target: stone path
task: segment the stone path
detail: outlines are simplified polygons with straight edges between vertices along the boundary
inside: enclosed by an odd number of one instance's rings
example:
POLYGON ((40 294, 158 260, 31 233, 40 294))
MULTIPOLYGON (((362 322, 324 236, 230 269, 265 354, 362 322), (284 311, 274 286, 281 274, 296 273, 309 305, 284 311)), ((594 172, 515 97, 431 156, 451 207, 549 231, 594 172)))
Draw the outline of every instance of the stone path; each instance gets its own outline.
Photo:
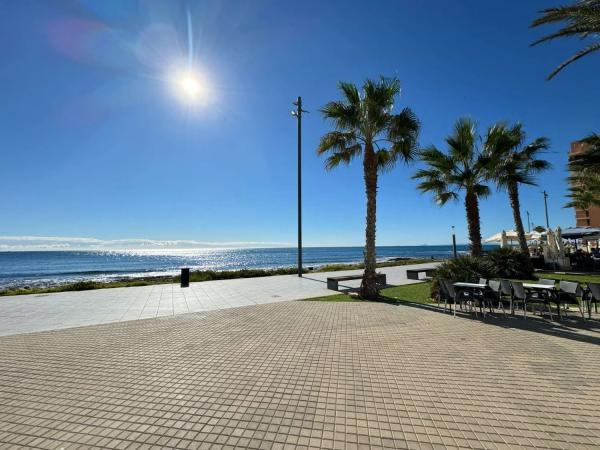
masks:
POLYGON ((107 449, 166 448, 179 449, 214 448, 328 448, 339 449, 374 448, 527 448, 590 449, 600 447, 600 338, 598 321, 588 321, 586 330, 534 319, 488 317, 485 322, 465 316, 456 318, 430 309, 377 303, 285 302, 37 333, 0 337, 0 448, 98 448, 107 449))
MULTIPOLYGON (((295 276, 279 276, 244 279, 222 280, 190 284, 189 288, 181 288, 176 284, 147 286, 7 297, 0 297, 0 335, 6 335, 132 320, 235 307, 293 300, 330 295, 337 293, 327 289, 326 279, 331 273, 308 274, 302 278, 295 276)), ((436 264, 389 267, 379 270, 387 274, 387 283, 396 285, 415 282, 406 278, 406 268, 431 266, 436 264)), ((360 270, 335 272, 334 275, 359 274, 360 270)), ((361 283, 357 279, 343 284, 355 287, 361 283)))

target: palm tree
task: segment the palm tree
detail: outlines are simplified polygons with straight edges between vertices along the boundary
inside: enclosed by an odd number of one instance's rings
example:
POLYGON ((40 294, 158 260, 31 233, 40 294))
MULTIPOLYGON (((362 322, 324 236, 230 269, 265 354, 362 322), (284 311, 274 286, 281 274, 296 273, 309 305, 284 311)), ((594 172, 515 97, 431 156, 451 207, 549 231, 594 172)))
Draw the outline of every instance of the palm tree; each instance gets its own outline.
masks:
POLYGON ((571 173, 569 178, 570 184, 570 192, 568 196, 571 200, 565 207, 575 207, 583 209, 587 209, 591 206, 600 206, 600 135, 593 134, 582 140, 591 147, 583 153, 571 157, 568 168, 571 173))
POLYGON ((367 203, 364 262, 364 272, 361 285, 361 296, 370 299, 378 298, 378 288, 376 274, 376 252, 375 248, 376 226, 376 198, 379 172, 391 169, 399 159, 407 163, 412 160, 417 148, 417 139, 420 126, 416 117, 410 109, 405 108, 398 114, 392 114, 395 98, 400 92, 400 84, 397 78, 380 77, 379 81, 365 80, 362 86, 362 93, 355 84, 341 82, 338 86, 344 96, 343 100, 330 102, 323 107, 321 111, 325 119, 333 123, 335 129, 322 137, 317 151, 319 155, 328 154, 325 165, 328 170, 335 168, 341 163, 349 164, 352 159, 362 156, 364 179, 367 203))
POLYGON ((526 237, 520 211, 519 184, 535 185, 535 174, 548 169, 552 166, 547 160, 538 159, 538 155, 549 147, 549 140, 543 136, 524 146, 526 137, 522 124, 516 124, 510 128, 502 122, 490 128, 486 140, 487 146, 486 150, 491 159, 491 163, 489 167, 488 178, 496 182, 498 188, 507 192, 512 210, 516 230, 521 250, 525 255, 529 255, 526 237))
POLYGON ((460 191, 464 191, 464 197, 471 251, 474 256, 479 256, 482 252, 479 207, 479 199, 487 197, 490 193, 489 187, 485 184, 489 159, 478 147, 479 136, 476 130, 476 124, 468 118, 461 118, 456 122, 454 132, 446 138, 448 152, 444 153, 433 146, 421 151, 421 160, 429 167, 419 170, 413 175, 413 179, 421 180, 417 188, 423 192, 433 192, 436 203, 443 205, 450 200, 458 200, 460 191))
POLYGON ((591 43, 562 63, 548 76, 548 80, 552 79, 556 74, 570 64, 583 57, 596 51, 600 50, 600 0, 580 0, 571 5, 549 8, 541 11, 542 16, 537 19, 530 25, 532 28, 547 24, 564 23, 566 24, 557 31, 546 36, 534 42, 532 46, 561 37, 577 37, 582 40, 588 38, 594 39, 591 43))

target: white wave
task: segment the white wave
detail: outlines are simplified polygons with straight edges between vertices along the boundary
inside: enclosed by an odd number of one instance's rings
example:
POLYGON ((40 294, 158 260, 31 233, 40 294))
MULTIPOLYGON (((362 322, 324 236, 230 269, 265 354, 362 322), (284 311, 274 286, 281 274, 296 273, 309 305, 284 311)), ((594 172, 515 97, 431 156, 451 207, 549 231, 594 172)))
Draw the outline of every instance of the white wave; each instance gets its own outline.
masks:
POLYGON ((0 236, 0 251, 31 251, 54 250, 120 250, 124 251, 133 250, 141 251, 148 250, 173 250, 223 248, 250 248, 273 247, 286 247, 292 244, 279 242, 249 241, 222 241, 176 240, 163 240, 134 238, 130 239, 100 239, 92 237, 32 236, 0 236))

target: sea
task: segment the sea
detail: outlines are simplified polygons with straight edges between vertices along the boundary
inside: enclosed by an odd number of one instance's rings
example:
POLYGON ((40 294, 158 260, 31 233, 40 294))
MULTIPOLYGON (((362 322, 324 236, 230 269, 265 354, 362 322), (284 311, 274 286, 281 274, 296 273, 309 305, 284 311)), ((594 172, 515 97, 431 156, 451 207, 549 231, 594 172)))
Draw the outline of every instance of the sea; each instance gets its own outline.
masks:
MULTIPOLYGON (((293 267, 297 264, 297 248, 213 248, 202 249, 95 251, 23 251, 0 252, 0 288, 31 286, 50 286, 79 281, 103 281, 177 274, 183 266, 195 270, 216 270, 261 269, 293 267)), ((305 269, 335 263, 359 263, 363 257, 363 247, 305 247, 303 251, 303 260, 305 269)), ((448 245, 423 245, 419 246, 382 246, 377 248, 377 257, 380 262, 396 258, 428 258, 443 259, 452 257, 452 247, 448 245)), ((469 252, 467 245, 459 245, 456 249, 461 253, 469 252)))

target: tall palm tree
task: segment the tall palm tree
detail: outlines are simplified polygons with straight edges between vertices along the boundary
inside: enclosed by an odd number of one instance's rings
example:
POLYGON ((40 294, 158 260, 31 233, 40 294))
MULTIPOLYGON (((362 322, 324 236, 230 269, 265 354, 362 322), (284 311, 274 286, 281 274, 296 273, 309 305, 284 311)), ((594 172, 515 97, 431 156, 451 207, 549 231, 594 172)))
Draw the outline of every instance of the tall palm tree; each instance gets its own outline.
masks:
POLYGON ((515 227, 518 237, 520 248, 524 255, 529 255, 526 237, 520 211, 519 184, 536 185, 535 174, 548 169, 552 166, 548 161, 538 158, 539 154, 550 146, 547 138, 541 137, 524 146, 526 135, 522 125, 518 123, 511 127, 503 123, 499 123, 488 130, 488 134, 486 139, 487 151, 491 161, 489 168, 488 178, 496 182, 498 188, 507 192, 512 210, 515 227))
POLYGON ((531 27, 536 27, 547 24, 564 23, 565 25, 557 31, 546 36, 534 42, 533 45, 552 40, 556 38, 565 37, 577 37, 582 40, 588 38, 594 39, 591 43, 562 63, 548 76, 548 80, 552 78, 563 69, 570 64, 587 55, 600 50, 600 0, 580 0, 571 5, 549 8, 541 11, 542 16, 532 22, 531 27))
POLYGON ((449 152, 445 153, 432 146, 420 152, 421 160, 429 167, 419 170, 413 175, 413 179, 421 180, 417 188, 423 192, 433 192, 436 203, 443 205, 450 200, 458 200, 460 191, 464 191, 464 197, 471 251, 474 256, 481 256, 482 248, 480 226, 479 199, 487 197, 490 193, 489 187, 485 184, 489 159, 478 146, 480 139, 476 129, 476 125, 471 119, 461 118, 456 122, 454 132, 446 138, 449 152))
POLYGON ((370 299, 378 298, 378 288, 376 274, 376 198, 379 172, 391 169, 399 159, 405 162, 411 161, 416 153, 419 123, 413 112, 408 107, 396 114, 392 113, 395 98, 400 92, 400 84, 397 78, 380 77, 379 81, 365 80, 360 91, 355 84, 341 82, 338 86, 343 95, 343 100, 328 102, 321 111, 325 119, 331 121, 335 129, 322 137, 317 151, 319 155, 328 154, 325 166, 329 170, 337 167, 340 163, 349 164, 352 159, 362 156, 363 172, 367 202, 364 262, 364 272, 361 285, 361 296, 370 299))
POLYGON ((600 206, 600 135, 593 134, 582 140, 591 147, 583 153, 571 157, 568 168, 571 174, 569 178, 570 184, 570 192, 568 196, 571 200, 565 207, 577 207, 583 209, 587 209, 591 206, 600 206))

